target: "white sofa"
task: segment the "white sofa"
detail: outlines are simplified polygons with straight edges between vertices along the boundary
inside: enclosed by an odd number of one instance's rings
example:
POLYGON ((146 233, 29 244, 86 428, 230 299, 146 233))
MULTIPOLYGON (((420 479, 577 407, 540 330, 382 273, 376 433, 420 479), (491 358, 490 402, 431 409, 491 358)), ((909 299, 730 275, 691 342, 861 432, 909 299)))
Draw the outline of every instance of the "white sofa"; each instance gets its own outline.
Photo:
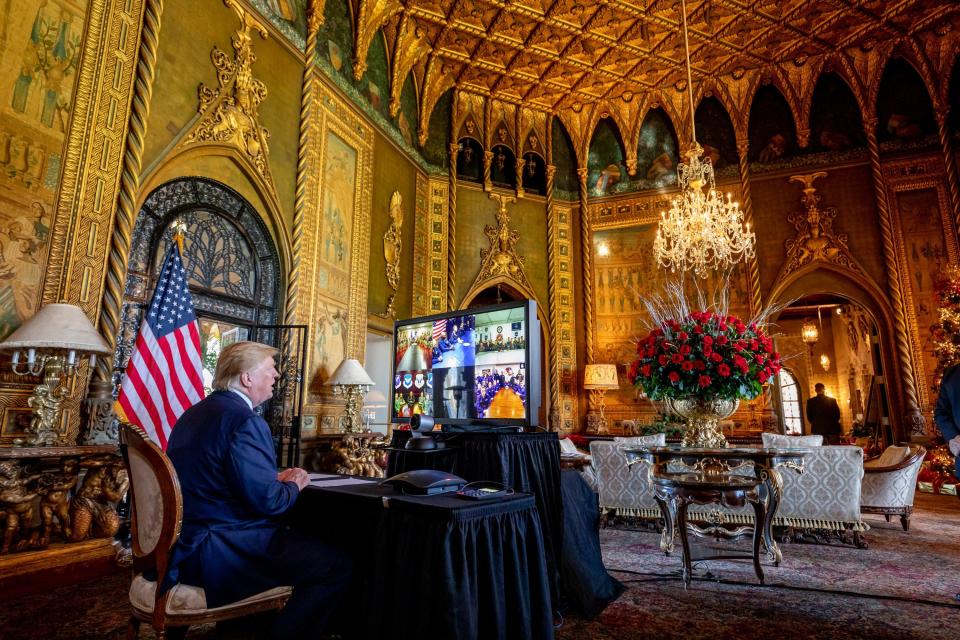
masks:
MULTIPOLYGON (((853 531, 855 544, 861 546, 860 533, 870 528, 862 521, 860 514, 861 484, 864 472, 862 449, 854 446, 810 446, 811 453, 804 457, 804 474, 788 469, 779 470, 783 481, 783 492, 781 502, 773 522, 774 526, 790 527, 796 530, 814 530, 839 533, 853 531)), ((626 457, 620 449, 623 440, 639 440, 633 438, 617 441, 593 441, 590 445, 592 461, 596 475, 601 513, 604 519, 615 516, 655 519, 661 516, 645 464, 626 467, 626 457)), ((753 511, 743 508, 724 513, 729 523, 753 523, 753 511)), ((690 512, 692 519, 704 519, 716 506, 691 508, 690 512)), ((662 440, 662 435, 642 438, 637 444, 658 445, 662 440)))

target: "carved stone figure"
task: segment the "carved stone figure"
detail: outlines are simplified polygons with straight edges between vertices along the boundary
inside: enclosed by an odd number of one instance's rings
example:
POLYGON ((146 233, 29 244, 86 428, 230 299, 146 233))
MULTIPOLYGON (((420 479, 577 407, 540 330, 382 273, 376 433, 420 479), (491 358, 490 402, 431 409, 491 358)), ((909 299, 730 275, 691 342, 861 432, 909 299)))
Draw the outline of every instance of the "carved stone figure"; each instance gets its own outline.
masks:
POLYGON ((121 462, 114 456, 103 456, 84 460, 82 465, 88 468, 82 484, 76 495, 71 501, 70 518, 72 525, 70 541, 78 541, 93 537, 110 537, 115 535, 121 524, 114 504, 123 498, 129 486, 127 473, 121 462))

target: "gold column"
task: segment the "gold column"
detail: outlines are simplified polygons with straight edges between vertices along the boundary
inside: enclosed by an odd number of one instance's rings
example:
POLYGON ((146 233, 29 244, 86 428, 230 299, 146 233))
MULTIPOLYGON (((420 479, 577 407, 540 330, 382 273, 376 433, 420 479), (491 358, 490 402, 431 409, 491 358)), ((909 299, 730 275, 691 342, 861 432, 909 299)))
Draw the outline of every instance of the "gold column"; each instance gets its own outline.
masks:
POLYGON ((942 109, 935 112, 938 128, 939 137, 945 165, 947 181, 949 189, 951 206, 953 210, 954 232, 960 234, 960 186, 952 140, 948 127, 948 109, 942 109))
POLYGON ((886 190, 883 179, 876 130, 878 119, 872 115, 864 118, 864 124, 884 252, 884 258, 889 291, 894 314, 895 344, 900 366, 904 405, 905 436, 923 431, 924 419, 919 402, 913 366, 913 357, 911 349, 894 236, 886 190))
MULTIPOLYGON (((558 313, 559 301, 554 299, 553 287, 548 285, 550 336, 551 334, 549 359, 550 393, 551 414, 549 417, 551 430, 560 431, 561 401, 561 393, 559 357, 560 350, 559 343, 560 337, 558 313)), ((557 263, 557 228, 556 213, 554 209, 554 192, 556 167, 552 165, 546 165, 546 211, 548 231, 548 283, 555 283, 559 277, 559 269, 557 263)))
POLYGON ((450 181, 449 192, 448 230, 447 263, 447 310, 453 310, 457 308, 456 301, 456 217, 457 191, 457 158, 459 150, 459 143, 455 141, 449 144, 449 177, 450 181))
MULTIPOLYGON (((119 192, 107 268, 102 307, 98 323, 98 332, 103 336, 111 350, 115 350, 117 338, 120 332, 120 317, 133 225, 137 214, 136 207, 142 163, 143 146, 149 114, 163 4, 163 0, 147 0, 145 4, 142 33, 138 55, 128 132, 125 143, 119 192)), ((112 385, 113 358, 99 358, 93 380, 99 386, 112 385)))
MULTIPOLYGON (((577 167, 579 197, 581 232, 583 314, 585 345, 585 365, 594 363, 593 288, 592 244, 592 231, 589 219, 587 181, 589 171, 587 167, 577 167)), ((589 431, 594 423, 590 414, 595 413, 597 401, 596 394, 592 392, 588 394, 588 418, 587 422, 589 431)))
MULTIPOLYGON (((586 364, 592 364, 594 360, 593 298, 592 235, 588 212, 588 195, 587 188, 588 168, 580 166, 577 170, 579 189, 579 194, 581 233, 582 267, 583 278, 582 289, 584 307, 584 327, 586 364)), ((589 403, 592 409, 593 402, 589 403)))
POLYGON ((525 166, 525 161, 521 156, 515 160, 516 197, 519 199, 524 197, 525 191, 523 185, 523 170, 525 166))
MULTIPOLYGON (((749 161, 748 157, 749 141, 741 138, 736 141, 739 163, 739 172, 741 187, 740 205, 743 212, 745 221, 751 228, 756 229, 753 219, 752 210, 752 201, 749 176, 749 161)), ((745 264, 747 264, 751 297, 750 304, 752 314, 758 313, 762 307, 762 301, 759 274, 759 260, 756 255, 745 264)))
POLYGON ((291 232, 291 252, 292 260, 286 296, 285 324, 297 324, 297 312, 299 297, 301 262, 303 247, 304 224, 307 208, 307 190, 312 157, 309 138, 312 124, 311 104, 314 98, 315 55, 318 30, 325 20, 322 11, 318 11, 315 0, 308 0, 307 9, 307 31, 304 68, 302 82, 295 198, 293 222, 291 232))
POLYGON ((492 165, 492 160, 494 155, 492 151, 488 150, 484 152, 483 159, 483 189, 488 192, 492 191, 491 171, 492 165))

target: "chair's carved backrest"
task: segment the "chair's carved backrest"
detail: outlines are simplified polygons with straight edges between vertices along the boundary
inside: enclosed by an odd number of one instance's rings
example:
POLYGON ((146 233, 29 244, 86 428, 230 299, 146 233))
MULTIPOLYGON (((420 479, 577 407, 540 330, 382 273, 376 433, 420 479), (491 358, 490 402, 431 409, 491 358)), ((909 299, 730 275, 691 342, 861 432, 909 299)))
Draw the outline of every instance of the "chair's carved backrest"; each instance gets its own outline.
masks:
POLYGON ((121 450, 129 473, 132 508, 132 547, 136 569, 154 568, 161 577, 166 573, 169 554, 179 535, 182 517, 182 496, 175 470, 164 452, 151 441, 142 430, 132 425, 122 424, 120 430, 121 450))

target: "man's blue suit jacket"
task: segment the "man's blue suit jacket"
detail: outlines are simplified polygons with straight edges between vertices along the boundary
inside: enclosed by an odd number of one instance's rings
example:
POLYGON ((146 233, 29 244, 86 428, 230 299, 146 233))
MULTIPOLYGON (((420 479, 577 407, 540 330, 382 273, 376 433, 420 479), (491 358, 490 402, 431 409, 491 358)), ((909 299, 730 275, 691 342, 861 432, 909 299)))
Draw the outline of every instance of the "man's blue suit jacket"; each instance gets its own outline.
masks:
POLYGON ((184 507, 182 531, 173 552, 165 587, 180 581, 204 587, 209 608, 219 606, 280 585, 271 575, 269 544, 280 525, 275 518, 292 507, 299 493, 296 483, 278 481, 274 446, 267 423, 252 411, 242 397, 232 391, 217 391, 186 411, 177 422, 168 441, 167 454, 175 467, 182 490, 184 507))

